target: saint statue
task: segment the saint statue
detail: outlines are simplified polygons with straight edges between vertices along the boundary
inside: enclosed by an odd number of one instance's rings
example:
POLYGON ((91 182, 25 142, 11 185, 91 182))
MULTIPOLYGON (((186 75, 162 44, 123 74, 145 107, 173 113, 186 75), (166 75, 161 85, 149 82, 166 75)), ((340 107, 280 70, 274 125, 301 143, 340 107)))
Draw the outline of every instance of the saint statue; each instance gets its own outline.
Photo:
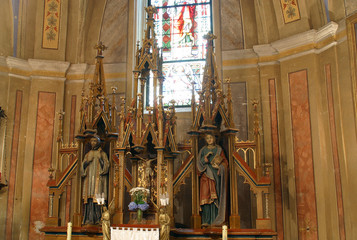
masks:
POLYGON ((81 167, 81 175, 83 179, 83 191, 82 196, 84 204, 83 224, 92 224, 92 225, 100 223, 101 215, 101 207, 102 206, 98 205, 96 197, 100 196, 106 200, 107 200, 108 173, 109 169, 109 163, 107 155, 101 148, 100 140, 99 137, 93 136, 90 141, 91 147, 92 148, 84 157, 81 167))
POLYGON ((110 213, 106 206, 103 206, 103 212, 101 220, 102 220, 102 226, 103 240, 109 240, 111 239, 110 234, 110 213))
POLYGON ((110 226, 110 219, 113 214, 114 214, 115 210, 115 204, 114 197, 111 202, 108 207, 108 208, 105 206, 103 206, 102 221, 102 226, 103 240, 109 240, 111 239, 110 226))
POLYGON ((160 240, 169 240, 170 238, 170 218, 167 212, 164 208, 161 208, 160 211, 159 219, 160 227, 160 240))
POLYGON ((199 191, 200 209, 202 212, 202 227, 215 226, 220 226, 226 221, 227 191, 228 162, 221 147, 215 143, 215 136, 209 133, 205 137, 207 145, 201 148, 198 156, 197 167, 199 174, 199 191))

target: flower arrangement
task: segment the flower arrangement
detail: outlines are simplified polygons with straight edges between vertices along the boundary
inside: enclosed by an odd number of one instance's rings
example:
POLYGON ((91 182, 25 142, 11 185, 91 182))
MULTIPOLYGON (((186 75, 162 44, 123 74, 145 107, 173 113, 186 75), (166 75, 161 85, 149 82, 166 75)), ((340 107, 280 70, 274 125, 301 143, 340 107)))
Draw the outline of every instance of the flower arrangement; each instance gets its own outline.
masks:
POLYGON ((137 188, 132 188, 130 191, 133 201, 129 203, 128 207, 130 211, 134 211, 137 210, 137 218, 138 222, 141 222, 142 216, 142 212, 147 210, 149 207, 149 205, 145 200, 148 194, 150 193, 148 189, 141 187, 135 187, 137 188))

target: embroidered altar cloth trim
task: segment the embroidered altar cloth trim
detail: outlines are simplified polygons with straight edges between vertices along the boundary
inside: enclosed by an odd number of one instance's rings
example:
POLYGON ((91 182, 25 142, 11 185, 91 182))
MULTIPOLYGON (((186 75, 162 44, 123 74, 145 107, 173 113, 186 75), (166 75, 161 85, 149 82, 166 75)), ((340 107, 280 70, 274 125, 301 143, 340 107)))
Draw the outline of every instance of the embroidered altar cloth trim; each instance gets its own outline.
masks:
POLYGON ((123 227, 111 227, 111 240, 129 240, 127 239, 136 240, 159 240, 159 228, 143 228, 123 227))

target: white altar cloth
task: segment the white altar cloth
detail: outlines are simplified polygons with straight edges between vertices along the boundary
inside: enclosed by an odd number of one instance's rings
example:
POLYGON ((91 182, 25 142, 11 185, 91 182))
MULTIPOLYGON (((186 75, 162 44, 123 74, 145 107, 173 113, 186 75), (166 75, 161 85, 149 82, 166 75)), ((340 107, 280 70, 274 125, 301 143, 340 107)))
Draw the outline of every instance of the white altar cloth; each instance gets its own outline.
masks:
POLYGON ((124 227, 111 227, 111 240, 159 240, 159 228, 144 228, 124 227))

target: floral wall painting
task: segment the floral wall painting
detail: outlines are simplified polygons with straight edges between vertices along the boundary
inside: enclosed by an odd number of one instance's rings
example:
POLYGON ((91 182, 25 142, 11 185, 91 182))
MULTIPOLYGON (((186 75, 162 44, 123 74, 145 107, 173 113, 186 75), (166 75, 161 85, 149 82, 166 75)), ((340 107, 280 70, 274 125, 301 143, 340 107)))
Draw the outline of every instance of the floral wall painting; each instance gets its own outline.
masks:
POLYGON ((298 20, 300 20, 300 15, 298 3, 298 0, 280 0, 283 14, 284 22, 285 24, 288 23, 298 20))
POLYGON ((45 0, 44 11, 43 33, 42 40, 42 48, 53 49, 58 49, 59 37, 59 28, 60 18, 61 0, 45 0))

